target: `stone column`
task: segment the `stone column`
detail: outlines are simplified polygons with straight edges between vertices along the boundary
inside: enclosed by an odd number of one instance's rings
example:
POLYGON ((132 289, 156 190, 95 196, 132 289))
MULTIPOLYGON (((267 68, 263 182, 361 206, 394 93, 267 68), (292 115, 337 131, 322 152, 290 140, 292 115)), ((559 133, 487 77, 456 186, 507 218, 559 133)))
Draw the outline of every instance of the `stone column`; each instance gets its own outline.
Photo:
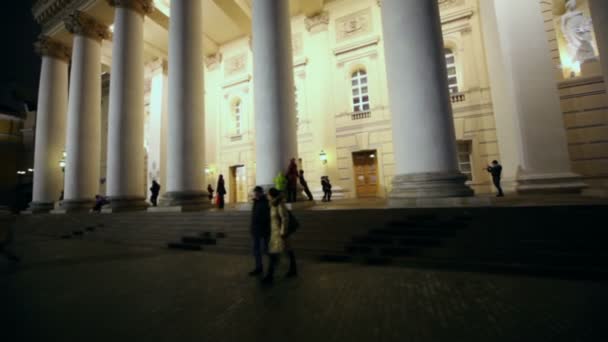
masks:
POLYGON ((608 1, 604 0, 589 0, 592 19, 595 32, 595 36, 600 55, 600 59, 602 67, 602 71, 604 78, 605 87, 608 93, 608 1))
POLYGON ((480 16, 482 21, 500 154, 503 167, 503 179, 507 182, 505 189, 522 193, 539 192, 579 192, 585 186, 578 175, 572 174, 565 130, 555 76, 539 1, 519 0, 488 0, 480 2, 480 16))
POLYGON ((33 187, 33 199, 30 207, 33 212, 47 212, 53 209, 55 201, 60 198, 60 193, 63 187, 63 174, 59 162, 62 158, 62 153, 65 147, 66 118, 68 95, 68 65, 70 57, 70 50, 63 45, 47 37, 42 36, 36 45, 36 49, 42 58, 42 66, 39 86, 35 141, 33 187))
POLYGON ((412 198, 472 196, 473 191, 465 185, 466 177, 458 171, 454 126, 446 74, 441 25, 437 1, 401 0, 384 0, 382 4, 382 19, 392 121, 396 171, 392 191, 389 196, 393 200, 412 198))
POLYGON ((65 191, 62 209, 69 211, 87 210, 93 207, 94 197, 98 194, 100 177, 99 167, 100 163, 101 135, 101 41, 109 36, 107 28, 97 23, 93 18, 82 12, 77 11, 69 16, 65 23, 67 30, 74 35, 68 109, 65 180, 65 191))
POLYGON ((274 185, 274 179, 278 172, 285 172, 291 158, 298 158, 294 92, 293 65, 289 1, 263 0, 255 0, 253 4, 253 50, 255 126, 256 164, 256 181, 258 185, 269 187, 274 185))
POLYGON ((143 58, 144 36, 143 26, 145 14, 152 10, 151 0, 108 0, 109 4, 115 7, 115 14, 110 89, 110 96, 108 126, 107 187, 107 192, 112 210, 116 211, 125 210, 142 210, 146 208, 144 186, 144 134, 143 130, 144 122, 144 62, 143 58))
POLYGON ((168 159, 168 176, 167 193, 168 205, 191 208, 209 206, 209 202, 204 184, 204 141, 204 74, 203 35, 203 6, 202 1, 181 0, 171 0, 171 19, 169 31, 169 122, 168 159))

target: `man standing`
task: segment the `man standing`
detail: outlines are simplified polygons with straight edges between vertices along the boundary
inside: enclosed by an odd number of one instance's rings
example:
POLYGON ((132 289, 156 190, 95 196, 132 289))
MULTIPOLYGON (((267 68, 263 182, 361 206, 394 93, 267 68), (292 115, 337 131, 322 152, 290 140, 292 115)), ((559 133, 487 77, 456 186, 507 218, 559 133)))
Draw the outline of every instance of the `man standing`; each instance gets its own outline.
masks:
POLYGON ((267 253, 268 249, 268 243, 270 235, 270 205, 262 187, 256 186, 253 192, 254 195, 251 222, 251 233, 253 241, 253 253, 255 261, 255 269, 248 274, 251 276, 257 276, 263 274, 262 253, 267 253))
POLYGON ((310 191, 308 186, 307 182, 304 177, 304 172, 305 171, 301 170, 299 172, 299 180, 300 184, 303 188, 310 202, 311 201, 313 200, 313 196, 310 191))
POLYGON ((161 187, 159 183, 155 180, 154 179, 150 188, 151 194, 150 200, 153 206, 156 207, 159 194, 161 187))
POLYGON ((501 179, 502 167, 497 160, 494 160, 486 169, 492 176, 494 186, 497 188, 498 192, 497 197, 503 197, 504 195, 501 185, 501 179))

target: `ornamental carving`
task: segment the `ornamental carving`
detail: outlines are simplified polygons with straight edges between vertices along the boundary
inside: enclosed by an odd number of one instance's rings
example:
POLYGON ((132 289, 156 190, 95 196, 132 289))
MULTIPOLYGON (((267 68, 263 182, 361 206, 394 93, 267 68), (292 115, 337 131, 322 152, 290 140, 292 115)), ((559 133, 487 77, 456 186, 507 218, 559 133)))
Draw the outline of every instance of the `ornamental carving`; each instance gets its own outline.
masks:
POLYGON ((67 30, 71 33, 76 35, 80 35, 100 41, 106 39, 110 38, 110 33, 107 27, 99 23, 91 16, 83 12, 79 11, 75 11, 68 16, 65 20, 65 26, 67 30))
POLYGON ((218 52, 218 53, 210 55, 207 55, 204 60, 205 62, 206 67, 210 70, 214 70, 221 64, 222 60, 222 54, 218 52))
POLYGON ((107 0, 110 6, 122 8, 126 8, 131 9, 143 15, 151 13, 154 9, 153 0, 107 0))
POLYGON ((327 12, 323 12, 311 17, 307 17, 305 20, 305 26, 308 32, 316 32, 324 30, 326 30, 329 23, 329 13, 327 12))
POLYGON ((372 20, 371 11, 369 8, 338 19, 336 21, 336 29, 337 41, 341 41, 360 36, 366 35, 372 31, 372 20))
POLYGON ((61 43, 47 36, 42 35, 38 37, 38 41, 34 44, 35 50, 39 55, 51 57, 66 61, 69 61, 71 57, 70 49, 61 43))
POLYGON ((232 76, 244 72, 246 67, 246 63, 247 55, 244 53, 239 55, 231 57, 226 59, 225 63, 224 70, 225 77, 232 76))

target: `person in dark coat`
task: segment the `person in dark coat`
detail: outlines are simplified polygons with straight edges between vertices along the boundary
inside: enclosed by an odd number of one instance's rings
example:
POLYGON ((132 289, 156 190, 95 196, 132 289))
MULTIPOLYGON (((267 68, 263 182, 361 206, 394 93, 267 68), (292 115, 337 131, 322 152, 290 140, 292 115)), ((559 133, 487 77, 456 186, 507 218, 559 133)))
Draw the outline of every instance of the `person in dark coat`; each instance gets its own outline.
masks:
POLYGON ((504 195, 501 185, 501 179, 502 167, 497 160, 494 160, 486 169, 492 176, 493 183, 496 188, 497 188, 498 192, 497 197, 503 197, 504 195))
POLYGON ((268 245, 270 234, 270 205, 262 187, 256 186, 253 192, 254 195, 250 229, 253 242, 253 254, 255 261, 255 269, 248 274, 251 276, 257 276, 263 274, 263 269, 262 254, 268 254, 268 245))
POLYGON ((227 192, 226 192, 224 179, 223 175, 219 175, 219 177, 216 189, 217 191, 218 203, 218 207, 219 209, 223 209, 225 204, 225 202, 224 198, 227 192))
POLYGON ((332 186, 329 180, 328 176, 323 176, 322 178, 321 176, 321 181, 322 189, 324 193, 323 200, 321 201, 326 202, 330 202, 331 200, 332 192, 331 190, 332 186))
POLYGON ((288 169, 286 173, 287 181, 287 203, 295 203, 297 196, 297 187, 299 175, 297 164, 295 159, 291 159, 288 169))
POLYGON ((214 197, 214 190, 211 184, 208 184, 207 190, 208 192, 208 197, 210 201, 212 201, 214 197))
POLYGON ((150 201, 154 207, 156 207, 159 194, 161 187, 159 183, 155 180, 153 180, 150 190, 151 194, 150 201))
POLYGON ((307 182, 304 177, 304 172, 305 171, 301 170, 299 172, 299 180, 300 184, 304 190, 310 202, 311 201, 313 200, 313 196, 308 186, 307 182))

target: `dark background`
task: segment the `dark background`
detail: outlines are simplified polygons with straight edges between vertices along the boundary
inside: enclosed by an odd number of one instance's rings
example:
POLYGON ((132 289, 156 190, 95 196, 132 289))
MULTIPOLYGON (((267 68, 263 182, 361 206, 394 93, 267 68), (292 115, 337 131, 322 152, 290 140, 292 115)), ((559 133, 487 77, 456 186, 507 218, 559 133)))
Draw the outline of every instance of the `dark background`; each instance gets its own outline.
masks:
POLYGON ((40 68, 40 59, 34 51, 33 45, 40 32, 39 26, 35 21, 31 10, 34 0, 1 0, 0 5, 0 39, 3 49, 0 53, 0 104, 5 110, 12 109, 21 110, 23 101, 33 107, 35 106, 40 68))

